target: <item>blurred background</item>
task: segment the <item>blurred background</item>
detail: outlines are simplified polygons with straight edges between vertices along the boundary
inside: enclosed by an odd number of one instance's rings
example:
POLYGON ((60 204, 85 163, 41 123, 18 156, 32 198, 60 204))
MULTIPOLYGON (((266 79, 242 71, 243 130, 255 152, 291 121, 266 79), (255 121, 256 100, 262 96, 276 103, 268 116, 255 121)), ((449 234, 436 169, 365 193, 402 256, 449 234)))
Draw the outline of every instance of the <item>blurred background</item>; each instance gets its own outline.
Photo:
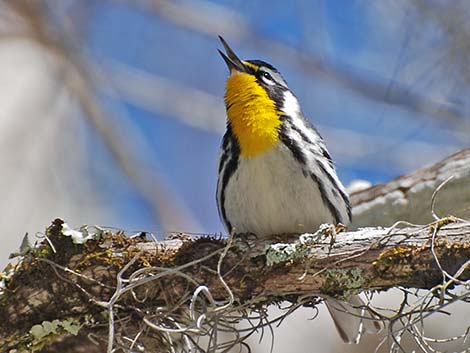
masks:
MULTIPOLYGON (((470 39, 470 8, 465 1, 422 0, 373 1, 360 0, 234 1, 185 0, 11 0, 0 3, 0 205, 0 265, 5 265, 9 253, 17 249, 24 234, 42 231, 55 217, 61 217, 74 227, 84 224, 112 226, 130 231, 148 230, 159 236, 174 231, 209 233, 223 232, 215 202, 217 160, 220 140, 225 127, 224 88, 228 70, 216 50, 221 47, 216 35, 222 35, 242 59, 264 59, 277 67, 298 97, 305 114, 320 130, 337 165, 338 173, 346 185, 357 179, 380 183, 438 160, 469 145, 470 39)), ((274 352, 302 352, 373 351, 376 343, 353 347, 341 345, 332 324, 321 311, 320 319, 306 321, 313 313, 305 311, 286 321, 276 333, 274 352)), ((256 346, 258 337, 253 341, 255 353, 269 351, 271 340, 264 338, 261 348, 256 346)))

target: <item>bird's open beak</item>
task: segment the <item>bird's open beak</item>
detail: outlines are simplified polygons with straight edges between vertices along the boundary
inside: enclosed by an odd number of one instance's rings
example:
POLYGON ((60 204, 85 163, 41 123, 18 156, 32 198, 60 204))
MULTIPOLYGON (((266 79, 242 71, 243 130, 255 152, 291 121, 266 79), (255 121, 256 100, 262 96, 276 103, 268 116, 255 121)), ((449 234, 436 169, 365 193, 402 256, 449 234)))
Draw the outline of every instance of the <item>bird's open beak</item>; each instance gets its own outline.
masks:
POLYGON ((226 52, 226 54, 221 51, 222 50, 218 50, 220 54, 226 63, 231 74, 235 72, 233 71, 240 72, 246 72, 246 68, 242 61, 241 61, 229 46, 225 40, 220 36, 219 37, 219 38, 223 45, 226 52))

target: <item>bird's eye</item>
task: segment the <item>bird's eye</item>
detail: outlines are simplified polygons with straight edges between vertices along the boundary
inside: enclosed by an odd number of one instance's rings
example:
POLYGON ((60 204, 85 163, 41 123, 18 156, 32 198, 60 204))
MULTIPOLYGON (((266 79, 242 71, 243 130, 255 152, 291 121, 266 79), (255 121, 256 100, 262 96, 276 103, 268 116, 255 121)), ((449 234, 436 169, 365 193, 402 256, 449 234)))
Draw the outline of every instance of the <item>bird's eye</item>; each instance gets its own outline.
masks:
POLYGON ((270 81, 274 81, 273 78, 269 72, 263 71, 262 73, 262 77, 267 80, 270 81))
POLYGON ((265 84, 271 85, 275 85, 275 81, 271 74, 269 72, 262 70, 259 71, 259 76, 265 84))

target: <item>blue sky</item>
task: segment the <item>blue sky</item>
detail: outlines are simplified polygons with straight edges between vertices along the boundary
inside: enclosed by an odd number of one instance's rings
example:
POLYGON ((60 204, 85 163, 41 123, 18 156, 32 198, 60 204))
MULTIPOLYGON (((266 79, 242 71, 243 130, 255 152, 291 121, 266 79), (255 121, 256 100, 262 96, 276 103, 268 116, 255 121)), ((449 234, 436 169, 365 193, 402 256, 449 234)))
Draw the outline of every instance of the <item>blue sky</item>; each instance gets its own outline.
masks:
MULTIPOLYGON (((320 128, 336 161, 339 175, 346 185, 356 178, 369 180, 374 183, 383 182, 425 164, 439 159, 455 149, 466 145, 460 142, 435 119, 370 99, 323 76, 318 77, 306 72, 299 64, 277 52, 258 46, 251 37, 232 38, 224 33, 218 33, 225 37, 239 55, 248 59, 258 58, 268 61, 279 69, 301 102, 305 115, 320 128), (353 133, 355 140, 343 139, 347 132, 353 133)), ((392 91, 396 83, 427 94, 427 87, 432 86, 431 93, 442 88, 430 82, 424 67, 414 64, 432 43, 434 29, 425 27, 417 40, 412 10, 396 11, 394 21, 379 18, 380 12, 366 1, 313 1, 271 2, 220 1, 216 4, 237 13, 246 21, 257 38, 273 41, 313 56, 372 80, 382 80, 392 91)), ((88 59, 105 67, 108 60, 119 62, 147 73, 197 89, 219 98, 222 105, 226 69, 216 50, 221 47, 215 34, 201 33, 176 24, 163 15, 126 5, 104 4, 97 7, 82 39, 84 52, 88 59)), ((171 112, 151 111, 134 103, 109 97, 103 92, 102 100, 109 106, 119 106, 145 139, 147 148, 137 151, 150 167, 157 166, 172 189, 201 224, 195 231, 222 232, 215 203, 216 167, 221 131, 195 128, 183 122, 171 112)), ((124 228, 158 230, 160 226, 145 201, 121 171, 97 136, 90 132, 92 150, 96 163, 94 167, 96 182, 103 197, 115 209, 124 228)), ((198 2, 175 2, 197 6, 198 2)), ((391 93, 384 90, 383 97, 391 93)))

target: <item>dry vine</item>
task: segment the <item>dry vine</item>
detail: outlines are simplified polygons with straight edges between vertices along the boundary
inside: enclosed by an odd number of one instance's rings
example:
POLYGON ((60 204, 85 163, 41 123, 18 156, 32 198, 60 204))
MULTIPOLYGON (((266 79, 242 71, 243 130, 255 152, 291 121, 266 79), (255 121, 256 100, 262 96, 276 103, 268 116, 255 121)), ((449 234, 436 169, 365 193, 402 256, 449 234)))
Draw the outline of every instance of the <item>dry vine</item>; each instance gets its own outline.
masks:
POLYGON ((468 351, 469 325, 458 336, 446 338, 431 338, 426 335, 426 323, 429 317, 441 314, 454 302, 468 303, 470 299, 470 223, 454 218, 443 218, 425 226, 398 224, 390 228, 376 228, 338 234, 334 243, 334 227, 326 226, 316 233, 290 237, 291 242, 267 245, 252 237, 221 239, 214 237, 192 237, 180 234, 161 242, 144 239, 150 234, 140 234, 130 237, 96 227, 84 227, 74 231, 58 219, 48 229, 39 246, 22 252, 21 260, 5 278, 0 301, 0 315, 10 320, 0 323, 1 344, 9 353, 34 351, 53 352, 64 350, 64 346, 99 352, 227 352, 237 345, 240 351, 250 351, 245 339, 257 332, 264 332, 299 308, 306 306, 315 307, 321 300, 318 295, 342 298, 362 290, 380 290, 400 286, 404 299, 398 308, 382 308, 367 304, 389 325, 381 345, 389 345, 389 352, 405 352, 402 343, 406 336, 413 339, 422 352, 438 352, 445 343, 456 341, 461 345, 461 352, 468 351), (283 307, 283 313, 278 317, 269 317, 266 309, 271 303, 283 307), (407 288, 423 288, 414 291, 407 288))

